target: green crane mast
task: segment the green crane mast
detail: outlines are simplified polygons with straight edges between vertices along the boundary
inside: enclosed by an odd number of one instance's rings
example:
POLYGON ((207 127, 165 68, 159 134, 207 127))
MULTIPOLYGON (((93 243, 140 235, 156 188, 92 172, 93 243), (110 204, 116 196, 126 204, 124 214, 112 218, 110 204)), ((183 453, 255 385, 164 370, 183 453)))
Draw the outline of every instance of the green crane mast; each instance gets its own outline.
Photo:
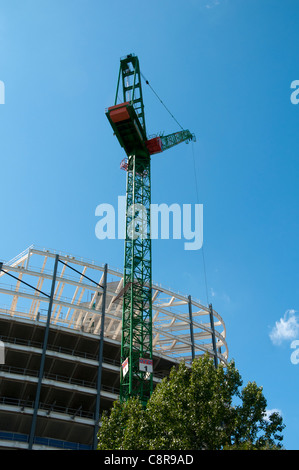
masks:
POLYGON ((127 154, 120 167, 127 171, 126 209, 126 227, 124 273, 123 288, 121 294, 123 298, 121 354, 120 391, 120 400, 124 401, 133 396, 139 396, 144 405, 152 393, 153 387, 152 323, 152 264, 150 226, 151 180, 150 167, 151 155, 161 152, 183 141, 195 140, 195 136, 186 129, 167 136, 160 135, 147 140, 139 61, 137 56, 130 54, 120 60, 120 66, 114 106, 108 108, 106 115, 119 142, 127 154), (117 104, 120 88, 122 88, 122 102, 117 104))

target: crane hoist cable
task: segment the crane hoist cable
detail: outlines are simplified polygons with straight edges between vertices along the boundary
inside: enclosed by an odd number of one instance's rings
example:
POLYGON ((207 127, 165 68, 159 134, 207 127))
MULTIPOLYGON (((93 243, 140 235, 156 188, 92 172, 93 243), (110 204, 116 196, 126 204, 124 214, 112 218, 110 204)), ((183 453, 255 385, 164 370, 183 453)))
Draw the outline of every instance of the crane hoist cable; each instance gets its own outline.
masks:
MULTIPOLYGON (((150 88, 160 102, 178 125, 183 131, 183 127, 181 125, 170 111, 162 100, 157 93, 153 88, 147 79, 141 71, 140 72, 141 76, 145 82, 150 88)), ((204 247, 202 246, 201 248, 203 264, 204 278, 206 294, 207 299, 207 303, 209 303, 208 285, 207 280, 206 265, 204 251, 204 247)), ((195 162, 194 147, 192 143, 192 153, 194 169, 195 185, 197 200, 198 205, 199 203, 199 195, 197 177, 196 166, 195 162)))
MULTIPOLYGON (((150 88, 155 95, 167 111, 183 131, 183 127, 181 125, 170 111, 162 100, 157 93, 153 88, 147 79, 141 71, 140 74, 141 76, 145 82, 150 88)), ((204 247, 202 246, 201 248, 203 264, 204 278, 206 294, 207 299, 207 303, 209 303, 208 285, 207 280, 206 265, 204 251, 204 247)), ((195 160, 194 147, 192 143, 192 153, 194 169, 195 185, 197 200, 198 205, 199 203, 199 195, 197 177, 196 167, 195 160)))
MULTIPOLYGON (((203 264, 204 278, 206 293, 207 300, 207 304, 209 304, 208 284, 207 280, 206 265, 204 251, 204 247, 203 244, 201 248, 203 264)), ((193 142, 191 146, 192 150, 192 154, 194 169, 195 185, 197 202, 199 205, 199 193, 198 188, 197 175, 195 158, 194 147, 193 142)))

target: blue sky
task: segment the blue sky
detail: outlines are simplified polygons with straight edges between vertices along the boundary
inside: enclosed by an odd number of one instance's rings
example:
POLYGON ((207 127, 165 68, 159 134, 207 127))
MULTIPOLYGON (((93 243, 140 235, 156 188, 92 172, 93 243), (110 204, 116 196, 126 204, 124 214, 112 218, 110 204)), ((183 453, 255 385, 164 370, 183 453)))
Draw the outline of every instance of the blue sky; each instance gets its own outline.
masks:
MULTIPOLYGON (((299 338, 298 274, 298 140, 299 106, 291 103, 291 83, 299 78, 299 57, 298 40, 299 6, 297 0, 155 0, 144 2, 135 0, 106 2, 98 0, 0 0, 0 79, 5 85, 5 104, 0 106, 1 194, 1 259, 8 260, 32 244, 76 254, 121 268, 123 264, 123 240, 98 240, 95 235, 95 208, 102 203, 117 204, 118 195, 125 195, 125 173, 118 168, 124 156, 105 116, 105 109, 114 103, 120 57, 132 52, 138 55, 143 73, 182 126, 197 134, 197 143, 187 145, 183 144, 152 158, 152 199, 153 203, 204 204, 204 254, 207 284, 206 290, 202 251, 185 251, 182 240, 154 240, 153 245, 153 280, 212 304, 226 322, 230 358, 234 358, 245 382, 254 381, 263 386, 269 409, 280 409, 286 425, 284 444, 287 449, 299 449, 298 435, 299 405, 298 401, 299 365, 291 363, 291 342, 299 338)), ((177 126, 148 87, 144 85, 145 112, 148 133, 177 131, 177 126)))

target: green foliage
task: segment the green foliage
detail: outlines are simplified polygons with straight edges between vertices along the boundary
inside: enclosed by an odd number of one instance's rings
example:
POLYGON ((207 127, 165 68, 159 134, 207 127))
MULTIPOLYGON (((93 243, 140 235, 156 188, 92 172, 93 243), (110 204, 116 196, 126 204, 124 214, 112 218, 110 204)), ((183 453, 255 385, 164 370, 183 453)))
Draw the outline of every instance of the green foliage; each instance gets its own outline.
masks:
POLYGON ((115 402, 110 413, 102 417, 102 424, 98 435, 99 441, 98 450, 195 450, 206 449, 210 450, 231 449, 281 449, 282 433, 284 427, 281 416, 275 412, 266 420, 266 409, 267 403, 261 388, 254 382, 249 382, 241 391, 242 379, 232 360, 226 367, 221 365, 216 369, 211 359, 207 355, 194 360, 191 369, 182 362, 178 368, 173 368, 168 378, 164 378, 154 391, 145 408, 143 408, 138 398, 133 398, 123 403, 115 402), (235 404, 237 399, 239 404, 235 404))

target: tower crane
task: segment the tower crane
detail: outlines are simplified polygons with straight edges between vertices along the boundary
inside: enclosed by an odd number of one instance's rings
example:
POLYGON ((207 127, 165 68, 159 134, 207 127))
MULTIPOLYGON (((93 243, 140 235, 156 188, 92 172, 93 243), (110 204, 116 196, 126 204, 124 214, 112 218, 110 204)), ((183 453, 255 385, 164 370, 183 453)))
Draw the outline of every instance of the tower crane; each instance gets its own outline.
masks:
POLYGON ((120 165, 127 173, 126 204, 126 226, 123 288, 121 294, 123 300, 122 323, 120 387, 120 400, 124 401, 133 396, 138 396, 145 405, 153 390, 153 356, 152 333, 152 264, 150 224, 151 184, 151 155, 162 152, 180 143, 195 140, 195 136, 188 130, 182 130, 169 135, 158 135, 152 138, 147 138, 139 61, 137 55, 130 54, 120 60, 120 64, 115 101, 114 105, 106 109, 106 115, 119 142, 127 155, 120 165), (122 88, 122 102, 117 104, 120 88, 122 88))

